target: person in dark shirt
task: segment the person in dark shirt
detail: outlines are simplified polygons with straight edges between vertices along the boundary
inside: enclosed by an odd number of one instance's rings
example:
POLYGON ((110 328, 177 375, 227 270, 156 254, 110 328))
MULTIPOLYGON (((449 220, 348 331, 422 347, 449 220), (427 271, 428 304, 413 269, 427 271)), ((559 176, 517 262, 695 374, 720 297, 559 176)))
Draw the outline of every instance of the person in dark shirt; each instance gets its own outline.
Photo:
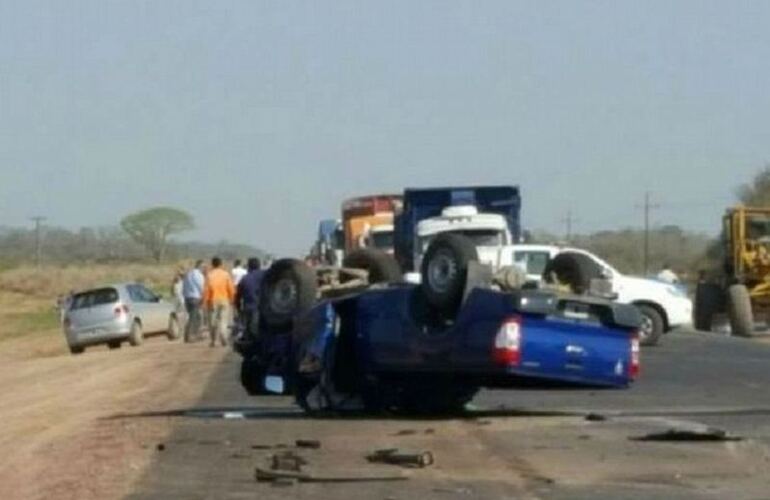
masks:
POLYGON ((247 260, 247 273, 240 281, 237 287, 236 294, 235 303, 238 313, 244 327, 247 338, 256 339, 258 335, 259 319, 259 299, 261 282, 264 274, 261 268, 261 264, 258 258, 254 257, 247 260))

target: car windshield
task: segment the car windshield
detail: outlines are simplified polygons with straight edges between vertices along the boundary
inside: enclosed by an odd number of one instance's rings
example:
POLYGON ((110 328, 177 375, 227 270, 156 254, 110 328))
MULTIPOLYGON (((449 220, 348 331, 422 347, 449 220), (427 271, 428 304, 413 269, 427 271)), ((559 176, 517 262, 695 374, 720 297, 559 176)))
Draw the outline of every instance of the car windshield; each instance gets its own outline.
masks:
POLYGON ((118 292, 113 288, 104 288, 76 294, 73 298, 71 308, 73 310, 114 303, 118 301, 118 292))
MULTIPOLYGON (((471 230, 465 230, 447 231, 439 234, 458 234, 466 237, 472 240, 475 246, 499 246, 504 244, 504 233, 500 231, 492 229, 473 229, 471 230)), ((432 235, 421 238, 421 249, 426 250, 432 240, 437 235, 432 235)))
POLYGON ((527 274, 542 275, 550 259, 548 252, 542 251, 516 251, 514 254, 514 262, 526 271, 527 274))
POLYGON ((747 217, 746 230, 748 239, 764 242, 770 242, 770 217, 758 215, 747 217))

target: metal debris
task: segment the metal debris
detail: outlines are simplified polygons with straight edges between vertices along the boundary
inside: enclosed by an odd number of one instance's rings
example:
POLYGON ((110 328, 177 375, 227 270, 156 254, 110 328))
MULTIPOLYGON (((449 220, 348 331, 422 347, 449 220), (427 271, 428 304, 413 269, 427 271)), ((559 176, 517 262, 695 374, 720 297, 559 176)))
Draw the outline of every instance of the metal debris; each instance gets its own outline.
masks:
POLYGON ((377 450, 367 456, 367 460, 374 463, 383 463, 413 467, 422 468, 430 466, 435 463, 433 455, 430 451, 414 452, 402 452, 395 448, 390 449, 385 449, 377 450))
POLYGON ((296 440, 295 445, 299 448, 321 449, 321 442, 318 440, 302 439, 298 439, 300 440, 296 440))
POLYGON ((272 470, 291 471, 299 472, 303 466, 308 464, 306 459, 290 451, 273 455, 271 459, 271 466, 272 470))
POLYGON ((274 484, 277 482, 281 485, 288 485, 290 481, 294 481, 306 483, 331 483, 354 482, 402 481, 410 479, 406 476, 351 476, 332 476, 334 475, 325 476, 312 474, 305 472, 271 470, 257 467, 255 473, 255 478, 257 482, 269 482, 274 484))
POLYGON ((636 437, 629 438, 634 441, 652 441, 675 442, 718 442, 741 441, 742 437, 730 435, 725 430, 714 428, 706 428, 702 429, 672 429, 662 432, 652 433, 636 437))

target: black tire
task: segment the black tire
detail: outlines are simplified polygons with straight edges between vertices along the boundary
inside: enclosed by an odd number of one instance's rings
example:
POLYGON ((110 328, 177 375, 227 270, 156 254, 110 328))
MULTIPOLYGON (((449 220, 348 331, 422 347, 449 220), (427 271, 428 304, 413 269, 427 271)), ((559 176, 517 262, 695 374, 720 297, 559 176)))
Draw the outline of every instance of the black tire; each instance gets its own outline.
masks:
POLYGON ((111 350, 119 349, 123 346, 122 345, 121 341, 112 341, 108 342, 108 348, 111 350))
POLYGON ((712 283, 699 283, 696 288, 693 315, 693 324, 696 330, 706 331, 710 331, 712 327, 713 318, 716 313, 723 309, 724 293, 722 289, 719 285, 712 283))
POLYGON ((241 365, 240 376, 241 384, 248 394, 252 396, 263 394, 265 393, 263 386, 266 370, 260 361, 256 358, 252 357, 253 358, 244 358, 241 365))
POLYGON ((129 338, 128 337, 129 343, 133 346, 138 346, 142 344, 144 339, 142 325, 137 321, 135 321, 132 326, 130 331, 129 338))
POLYGON ((653 346, 658 343, 665 329, 665 322, 660 312, 653 306, 645 304, 640 304, 636 306, 642 316, 642 323, 639 329, 639 343, 643 346, 653 346))
POLYGON ((178 319, 175 315, 170 315, 169 319, 167 331, 167 338, 172 341, 179 339, 181 335, 181 326, 178 319))
POLYGON ((736 284, 729 287, 727 293, 727 309, 731 327, 732 335, 743 337, 751 337, 753 334, 753 317, 750 296, 746 285, 736 284))
POLYGON ((81 354, 86 350, 83 346, 69 346, 69 349, 72 355, 76 355, 81 354))
POLYGON ((365 248, 353 251, 344 258, 342 267, 349 268, 366 270, 369 274, 369 284, 382 283, 391 283, 401 281, 401 269, 394 257, 378 249, 365 248))
POLYGON ((311 309, 317 299, 317 282, 315 272, 303 262, 295 259, 282 259, 275 262, 265 274, 261 288, 260 309, 261 316, 267 325, 276 329, 290 329, 295 318, 304 314, 311 309))
POLYGON ((544 282, 551 284, 564 284, 569 286, 574 293, 579 294, 585 293, 589 291, 592 279, 598 279, 602 277, 602 270, 600 266, 588 256, 577 252, 564 252, 557 255, 549 261, 544 270, 543 275, 544 282))
POLYGON ((422 283, 421 288, 428 302, 444 314, 454 315, 461 304, 466 285, 469 262, 478 261, 478 254, 475 246, 469 238, 456 234, 446 233, 439 235, 432 241, 423 258, 421 266, 422 283))

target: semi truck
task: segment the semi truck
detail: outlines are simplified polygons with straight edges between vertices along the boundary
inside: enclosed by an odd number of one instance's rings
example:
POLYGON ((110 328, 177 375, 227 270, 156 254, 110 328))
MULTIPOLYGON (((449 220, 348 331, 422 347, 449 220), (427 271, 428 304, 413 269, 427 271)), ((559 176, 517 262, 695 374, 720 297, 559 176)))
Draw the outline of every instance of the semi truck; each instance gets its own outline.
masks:
POLYGON ((361 248, 376 248, 387 253, 393 253, 393 225, 395 212, 400 208, 401 196, 392 194, 382 194, 354 198, 346 200, 342 205, 342 222, 345 240, 345 251, 349 253, 361 248))

